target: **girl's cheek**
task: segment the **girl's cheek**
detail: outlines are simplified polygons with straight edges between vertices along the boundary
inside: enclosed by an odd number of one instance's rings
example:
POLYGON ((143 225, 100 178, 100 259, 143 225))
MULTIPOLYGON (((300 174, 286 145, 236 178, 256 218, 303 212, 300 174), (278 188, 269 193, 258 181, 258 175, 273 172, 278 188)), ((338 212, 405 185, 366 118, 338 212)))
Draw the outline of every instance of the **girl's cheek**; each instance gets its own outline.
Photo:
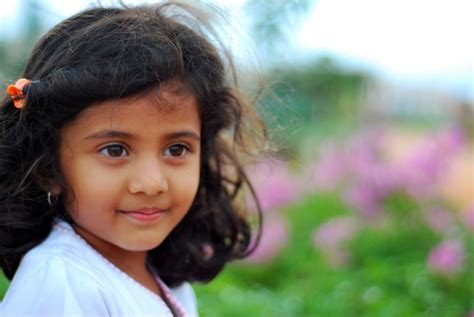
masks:
POLYGON ((200 167, 198 163, 196 166, 195 166, 189 170, 184 171, 183 176, 180 177, 180 181, 184 184, 181 185, 183 186, 190 189, 190 194, 194 196, 196 193, 198 189, 200 178, 200 167))

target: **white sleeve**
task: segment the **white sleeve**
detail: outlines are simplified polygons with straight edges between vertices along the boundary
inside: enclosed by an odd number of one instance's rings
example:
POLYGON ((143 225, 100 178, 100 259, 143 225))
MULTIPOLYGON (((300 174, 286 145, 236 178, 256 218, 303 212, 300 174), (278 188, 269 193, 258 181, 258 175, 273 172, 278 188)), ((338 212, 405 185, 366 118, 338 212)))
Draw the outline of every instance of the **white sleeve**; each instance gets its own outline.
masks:
POLYGON ((23 316, 47 317, 72 316, 110 316, 100 285, 93 277, 74 266, 68 265, 58 258, 53 257, 43 262, 34 269, 23 276, 15 277, 10 286, 2 302, 1 307, 2 316, 6 317, 23 316))

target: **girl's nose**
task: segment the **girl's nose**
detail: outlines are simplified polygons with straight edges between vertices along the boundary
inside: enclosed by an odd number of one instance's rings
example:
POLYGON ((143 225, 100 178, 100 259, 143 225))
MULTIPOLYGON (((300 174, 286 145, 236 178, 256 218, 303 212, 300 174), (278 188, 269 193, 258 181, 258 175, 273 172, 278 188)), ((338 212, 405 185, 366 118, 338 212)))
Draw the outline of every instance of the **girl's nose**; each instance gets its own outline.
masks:
POLYGON ((160 163, 156 159, 147 161, 146 164, 142 164, 138 166, 134 171, 129 181, 129 191, 133 194, 144 193, 148 196, 153 196, 168 191, 168 182, 163 169, 160 163))

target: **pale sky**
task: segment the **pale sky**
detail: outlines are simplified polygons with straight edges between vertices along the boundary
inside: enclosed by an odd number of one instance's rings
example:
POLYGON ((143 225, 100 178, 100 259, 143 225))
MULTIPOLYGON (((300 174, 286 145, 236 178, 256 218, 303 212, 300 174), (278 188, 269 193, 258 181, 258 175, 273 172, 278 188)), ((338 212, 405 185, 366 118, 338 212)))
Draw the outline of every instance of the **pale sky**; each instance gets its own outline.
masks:
POLYGON ((437 82, 455 86, 473 95, 474 85, 474 42, 473 38, 474 22, 474 1, 469 0, 319 0, 311 16, 303 25, 298 35, 298 43, 304 52, 327 52, 366 63, 369 67, 373 67, 387 75, 399 78, 411 78, 418 81, 437 82))
MULTIPOLYGON (((296 39, 292 42, 295 46, 294 50, 301 57, 329 54, 357 67, 364 67, 379 75, 394 79, 434 84, 464 94, 474 101, 474 42, 472 34, 474 27, 474 0, 316 0, 316 4, 296 32, 296 39)), ((64 18, 88 6, 91 1, 85 0, 36 0, 40 2, 49 4, 48 13, 52 25, 64 18)), ((0 16, 0 36, 5 36, 17 19, 21 18, 18 4, 22 1, 0 0, 1 7, 0 16)), ((215 1, 222 3, 238 15, 242 1, 238 0, 215 1)), ((101 0, 104 4, 111 1, 101 0)), ((129 1, 125 3, 144 1, 129 1)))

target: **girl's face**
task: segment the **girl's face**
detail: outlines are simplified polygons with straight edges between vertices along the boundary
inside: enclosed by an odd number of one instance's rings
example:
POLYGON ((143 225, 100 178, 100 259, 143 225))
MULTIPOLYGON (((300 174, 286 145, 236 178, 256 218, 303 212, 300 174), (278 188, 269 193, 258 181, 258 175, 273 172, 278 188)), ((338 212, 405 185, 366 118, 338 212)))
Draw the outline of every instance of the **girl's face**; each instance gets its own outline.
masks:
POLYGON ((182 219, 190 208, 198 189, 200 170, 200 139, 201 127, 196 100, 190 93, 175 94, 170 86, 161 86, 159 100, 154 92, 144 94, 138 97, 107 101, 86 109, 76 119, 61 130, 60 162, 66 180, 74 194, 66 193, 68 211, 75 222, 75 230, 97 249, 103 253, 113 253, 117 247, 122 251, 146 251, 158 246, 182 219), (170 105, 175 107, 168 111, 170 105), (164 103, 164 107, 160 107, 160 103, 164 103))

